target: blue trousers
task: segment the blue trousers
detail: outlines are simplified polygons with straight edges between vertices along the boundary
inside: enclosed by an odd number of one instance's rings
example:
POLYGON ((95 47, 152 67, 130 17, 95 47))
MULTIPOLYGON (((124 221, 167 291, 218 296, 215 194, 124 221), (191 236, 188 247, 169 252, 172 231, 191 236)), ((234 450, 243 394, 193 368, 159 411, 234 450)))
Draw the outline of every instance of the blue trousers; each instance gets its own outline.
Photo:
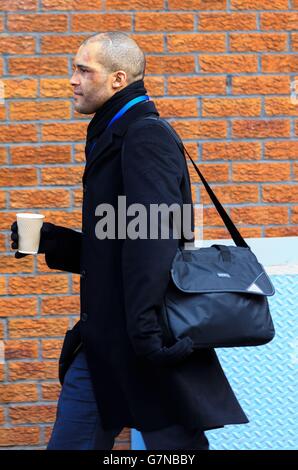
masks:
MULTIPOLYGON (((56 419, 48 445, 46 450, 111 450, 114 445, 114 440, 121 432, 123 428, 105 431, 101 425, 101 420, 96 403, 84 350, 78 352, 66 374, 58 402, 56 419)), ((175 425, 154 431, 145 431, 141 432, 147 450, 177 450, 181 449, 196 450, 209 450, 209 441, 202 430, 189 430, 180 425, 175 425)))

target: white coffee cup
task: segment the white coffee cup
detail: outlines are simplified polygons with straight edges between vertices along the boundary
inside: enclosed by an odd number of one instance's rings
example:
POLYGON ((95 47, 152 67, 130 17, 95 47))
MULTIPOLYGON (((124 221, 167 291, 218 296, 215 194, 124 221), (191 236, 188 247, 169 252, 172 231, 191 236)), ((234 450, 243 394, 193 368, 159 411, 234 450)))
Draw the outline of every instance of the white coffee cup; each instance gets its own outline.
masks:
POLYGON ((37 254, 38 252, 40 241, 40 230, 43 224, 44 215, 35 213, 16 213, 17 220, 18 232, 18 250, 20 253, 31 254, 37 254))

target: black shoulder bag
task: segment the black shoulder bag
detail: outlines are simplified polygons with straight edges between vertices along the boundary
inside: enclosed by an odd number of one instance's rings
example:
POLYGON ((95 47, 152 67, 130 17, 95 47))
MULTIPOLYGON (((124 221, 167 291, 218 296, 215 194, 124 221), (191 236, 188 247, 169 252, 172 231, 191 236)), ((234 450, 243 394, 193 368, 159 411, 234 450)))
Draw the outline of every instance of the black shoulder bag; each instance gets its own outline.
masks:
POLYGON ((170 131, 181 151, 187 164, 183 149, 185 150, 225 225, 236 245, 232 246, 217 244, 207 247, 187 249, 179 247, 173 260, 170 275, 170 281, 159 314, 159 318, 166 340, 169 344, 189 336, 193 340, 195 348, 237 347, 262 345, 272 340, 275 334, 274 326, 271 318, 267 296, 271 296, 276 292, 269 277, 239 232, 185 148, 180 138, 167 121, 158 118, 146 117, 145 119, 153 119, 158 121, 170 131))

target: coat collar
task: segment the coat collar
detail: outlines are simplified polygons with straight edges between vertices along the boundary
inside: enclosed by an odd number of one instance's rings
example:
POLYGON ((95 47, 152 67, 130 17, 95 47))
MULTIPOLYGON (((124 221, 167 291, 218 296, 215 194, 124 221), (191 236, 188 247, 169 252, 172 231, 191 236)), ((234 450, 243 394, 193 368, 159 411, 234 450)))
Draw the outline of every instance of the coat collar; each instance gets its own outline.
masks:
POLYGON ((158 112, 153 101, 150 100, 139 103, 133 107, 129 110, 120 118, 115 121, 111 126, 106 128, 100 136, 91 153, 86 160, 85 170, 83 176, 83 183, 85 179, 87 174, 87 173, 92 165, 104 152, 114 141, 114 135, 122 137, 132 122, 140 118, 149 114, 155 114, 159 116, 158 112))

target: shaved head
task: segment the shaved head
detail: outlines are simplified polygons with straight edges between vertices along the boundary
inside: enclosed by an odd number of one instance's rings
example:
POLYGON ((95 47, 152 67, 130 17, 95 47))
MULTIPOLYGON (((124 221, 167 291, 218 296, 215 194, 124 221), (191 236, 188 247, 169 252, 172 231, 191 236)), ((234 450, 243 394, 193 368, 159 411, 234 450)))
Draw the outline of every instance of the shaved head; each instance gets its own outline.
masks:
POLYGON ((127 86, 139 80, 143 80, 145 71, 145 57, 143 52, 134 40, 124 33, 120 32, 106 32, 95 34, 89 37, 81 44, 73 61, 73 72, 70 82, 74 90, 74 102, 75 110, 83 114, 91 114, 95 112, 109 99, 116 93, 120 91, 127 86))
POLYGON ((126 72, 127 76, 127 83, 129 84, 133 82, 144 78, 146 62, 144 53, 133 39, 123 32, 106 32, 102 33, 96 33, 85 40, 81 45, 86 45, 92 43, 98 43, 98 61, 104 66, 108 73, 114 72, 118 70, 122 70, 126 72))

